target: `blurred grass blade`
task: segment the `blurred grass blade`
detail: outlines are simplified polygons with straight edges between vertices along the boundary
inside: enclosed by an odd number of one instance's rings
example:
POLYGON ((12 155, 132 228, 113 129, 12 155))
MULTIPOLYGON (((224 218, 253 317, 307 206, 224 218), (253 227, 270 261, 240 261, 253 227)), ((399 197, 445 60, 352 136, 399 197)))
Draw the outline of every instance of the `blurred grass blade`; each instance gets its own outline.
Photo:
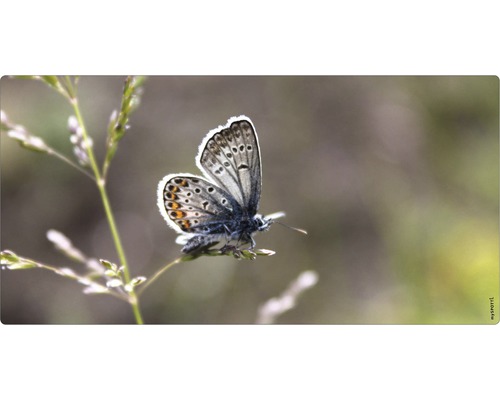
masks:
POLYGON ((142 86, 145 80, 145 77, 136 77, 128 76, 125 81, 121 103, 120 111, 118 113, 115 109, 111 115, 108 127, 107 146, 106 155, 103 168, 103 177, 105 178, 111 162, 117 150, 118 143, 123 137, 129 127, 128 124, 130 114, 138 107, 142 93, 142 86))
POLYGON ((9 77, 11 78, 25 80, 39 80, 40 78, 40 76, 34 75, 13 75, 9 77))
POLYGON ((70 93, 69 93, 67 88, 62 84, 58 76, 52 75, 13 75, 12 78, 19 79, 29 79, 41 81, 67 98, 70 93))
POLYGON ((64 89, 60 82, 58 77, 56 76, 40 76, 40 79, 48 85, 56 90, 60 92, 63 91, 64 91, 64 89))

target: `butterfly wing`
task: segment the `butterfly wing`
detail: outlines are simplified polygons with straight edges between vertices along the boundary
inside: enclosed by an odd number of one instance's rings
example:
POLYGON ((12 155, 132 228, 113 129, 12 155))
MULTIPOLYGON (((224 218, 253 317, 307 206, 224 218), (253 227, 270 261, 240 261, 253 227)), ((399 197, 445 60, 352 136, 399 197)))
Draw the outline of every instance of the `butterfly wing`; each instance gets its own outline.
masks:
POLYGON ((189 174, 172 174, 164 177, 160 182, 158 188, 158 206, 168 225, 179 233, 188 234, 201 234, 205 235, 218 234, 224 234, 226 227, 231 225, 236 216, 241 215, 241 208, 232 196, 213 183, 208 181, 201 177, 189 174))
POLYGON ((230 118, 226 124, 209 132, 201 144, 198 156, 196 160, 198 166, 202 172, 222 189, 233 196, 236 201, 240 204, 247 217, 251 217, 255 215, 258 209, 261 192, 261 163, 258 139, 255 129, 250 119, 244 116, 230 118))

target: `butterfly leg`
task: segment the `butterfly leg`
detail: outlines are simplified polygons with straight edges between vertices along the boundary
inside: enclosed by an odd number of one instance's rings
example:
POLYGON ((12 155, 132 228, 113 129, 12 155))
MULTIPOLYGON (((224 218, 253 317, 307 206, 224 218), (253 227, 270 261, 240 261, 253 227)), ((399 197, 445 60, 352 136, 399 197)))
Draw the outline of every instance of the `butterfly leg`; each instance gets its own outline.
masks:
POLYGON ((250 234, 243 232, 242 232, 239 237, 238 239, 235 247, 239 249, 242 246, 248 243, 250 243, 251 244, 248 250, 252 250, 255 246, 256 243, 255 242, 253 238, 250 234))
POLYGON ((252 236, 248 237, 250 238, 250 242, 251 244, 249 248, 249 250, 253 250, 255 247, 256 243, 252 236))

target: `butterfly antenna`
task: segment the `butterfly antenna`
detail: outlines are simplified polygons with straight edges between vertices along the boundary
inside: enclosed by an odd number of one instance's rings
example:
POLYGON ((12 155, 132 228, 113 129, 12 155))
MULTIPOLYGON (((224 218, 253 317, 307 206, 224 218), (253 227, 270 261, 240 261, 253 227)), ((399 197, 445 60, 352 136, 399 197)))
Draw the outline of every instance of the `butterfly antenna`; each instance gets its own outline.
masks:
POLYGON ((279 221, 276 220, 272 222, 275 222, 281 225, 290 229, 306 235, 307 235, 307 231, 304 230, 299 228, 293 227, 290 226, 283 223, 279 221))

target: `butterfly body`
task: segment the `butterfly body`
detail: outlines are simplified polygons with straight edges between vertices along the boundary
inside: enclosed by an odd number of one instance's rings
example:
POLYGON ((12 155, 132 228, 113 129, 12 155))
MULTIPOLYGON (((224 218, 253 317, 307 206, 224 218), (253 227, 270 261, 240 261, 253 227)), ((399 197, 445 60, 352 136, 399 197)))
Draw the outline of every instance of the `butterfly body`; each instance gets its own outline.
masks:
POLYGON ((260 150, 255 129, 250 119, 244 116, 230 118, 226 124, 210 131, 205 137, 200 146, 196 162, 204 177, 188 174, 169 174, 160 181, 158 188, 158 206, 168 225, 182 235, 178 239, 178 243, 185 244, 181 252, 192 253, 210 247, 225 239, 227 244, 231 241, 236 241, 238 245, 250 243, 252 249, 255 243, 252 236, 256 232, 267 230, 274 219, 257 214, 261 191, 261 167, 260 150))

